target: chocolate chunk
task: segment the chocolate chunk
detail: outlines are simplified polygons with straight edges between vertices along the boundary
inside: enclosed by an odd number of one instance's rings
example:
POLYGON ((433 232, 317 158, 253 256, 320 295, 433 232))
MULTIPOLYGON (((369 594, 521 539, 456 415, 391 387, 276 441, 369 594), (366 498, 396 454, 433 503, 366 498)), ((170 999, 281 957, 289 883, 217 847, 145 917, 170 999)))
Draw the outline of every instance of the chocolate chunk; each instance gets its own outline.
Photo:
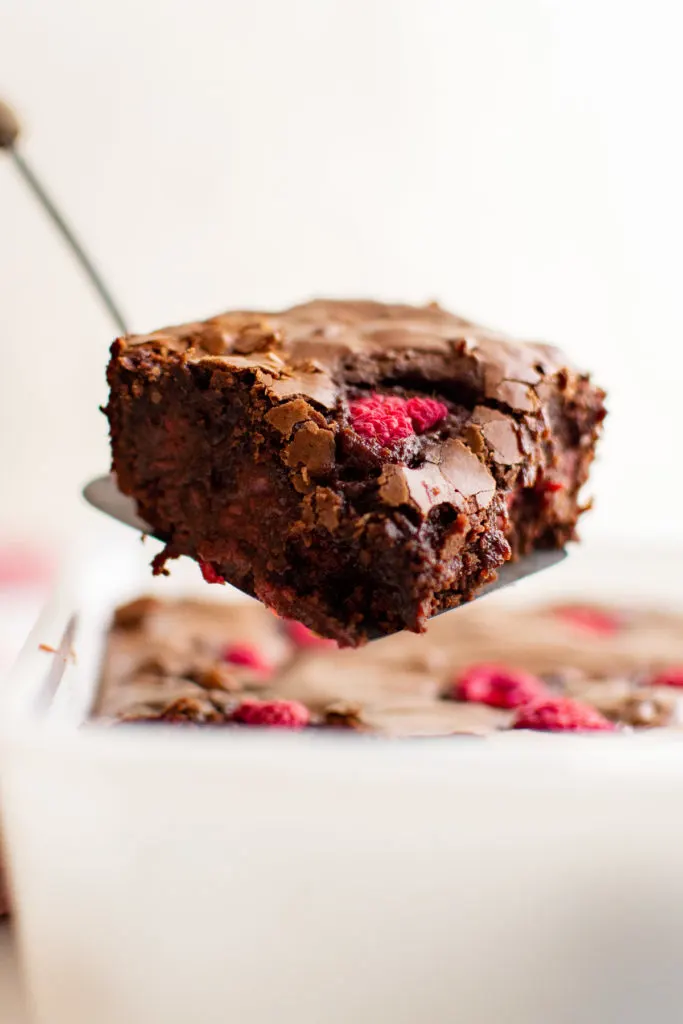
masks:
POLYGON ((293 468, 303 465, 309 473, 314 474, 330 470, 334 462, 335 448, 334 432, 318 427, 315 423, 307 422, 300 427, 289 446, 283 451, 283 461, 289 466, 293 468))
POLYGON ((307 402, 301 397, 274 407, 266 414, 266 420, 280 432, 285 438, 289 439, 296 425, 307 420, 314 420, 320 427, 325 425, 324 418, 307 402))

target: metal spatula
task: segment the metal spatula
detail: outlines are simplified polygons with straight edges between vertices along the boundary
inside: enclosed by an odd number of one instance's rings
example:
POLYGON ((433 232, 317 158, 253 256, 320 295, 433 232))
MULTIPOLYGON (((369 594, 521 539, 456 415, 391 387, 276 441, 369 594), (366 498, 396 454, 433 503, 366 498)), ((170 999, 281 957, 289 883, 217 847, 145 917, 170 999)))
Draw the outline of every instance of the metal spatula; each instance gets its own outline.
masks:
POLYGON ((118 333, 124 334, 128 333, 126 321, 118 303, 114 299, 111 291, 105 284, 102 276, 78 239, 75 232, 50 196, 37 175, 19 148, 20 124, 11 107, 0 99, 0 150, 6 150, 20 175, 57 229, 93 286, 114 324, 118 333))
MULTIPOLYGON (((20 130, 19 122, 9 106, 0 101, 0 148, 8 152, 19 172, 56 227, 81 266, 109 314, 119 334, 129 333, 126 320, 99 272, 63 216, 17 147, 20 130)), ((83 494, 90 505, 118 521, 153 536, 154 530, 138 517, 134 501, 119 492, 114 475, 107 475, 94 480, 85 487, 83 494)), ((478 596, 483 596, 557 564, 567 556, 564 550, 537 551, 515 562, 506 564, 499 570, 497 579, 485 587, 478 596)))

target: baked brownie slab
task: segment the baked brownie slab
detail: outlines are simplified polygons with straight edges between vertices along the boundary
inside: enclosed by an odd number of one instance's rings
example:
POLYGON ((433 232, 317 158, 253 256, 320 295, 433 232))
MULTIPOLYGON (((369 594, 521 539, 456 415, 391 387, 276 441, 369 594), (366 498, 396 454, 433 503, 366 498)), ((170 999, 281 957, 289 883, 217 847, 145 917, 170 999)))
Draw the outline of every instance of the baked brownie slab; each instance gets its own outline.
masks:
POLYGON ((289 728, 340 728, 387 737, 486 735, 521 728, 553 732, 664 727, 680 730, 683 723, 683 616, 658 611, 562 606, 518 610, 482 603, 463 610, 458 616, 433 620, 423 637, 404 632, 351 652, 314 636, 298 624, 282 621, 254 602, 235 605, 185 600, 167 601, 145 599, 118 610, 110 632, 95 717, 117 722, 165 722, 223 727, 267 725, 289 728))
POLYGON ((402 629, 421 631, 431 615, 470 599, 509 557, 540 547, 559 547, 575 536, 580 486, 585 482, 604 412, 603 393, 549 346, 516 342, 448 313, 434 304, 423 307, 332 300, 311 302, 279 313, 232 312, 206 321, 115 341, 108 370, 113 465, 121 490, 136 500, 140 515, 167 544, 154 569, 161 573, 167 558, 185 554, 198 560, 208 581, 227 580, 276 610, 347 646, 402 629))

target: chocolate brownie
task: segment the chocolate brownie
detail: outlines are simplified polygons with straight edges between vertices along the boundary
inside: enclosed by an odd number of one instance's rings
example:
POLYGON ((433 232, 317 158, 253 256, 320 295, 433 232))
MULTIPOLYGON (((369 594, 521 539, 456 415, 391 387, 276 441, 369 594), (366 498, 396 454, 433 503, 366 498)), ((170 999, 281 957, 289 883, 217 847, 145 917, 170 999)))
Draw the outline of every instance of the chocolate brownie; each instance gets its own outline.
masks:
POLYGON ((228 581, 287 617, 300 620, 320 634, 351 646, 403 629, 422 631, 431 615, 471 599, 506 559, 539 548, 557 548, 575 537, 580 498, 604 415, 603 393, 550 346, 514 341, 448 313, 435 304, 422 307, 333 300, 315 301, 278 313, 232 312, 209 320, 115 341, 108 370, 110 397, 108 407, 114 468, 121 490, 135 499, 141 516, 167 545, 154 570, 162 573, 166 559, 184 554, 198 560, 208 581, 228 581))
POLYGON ((118 610, 109 637, 95 717, 116 722, 172 722, 234 729, 257 724, 295 728, 337 728, 394 737, 483 735, 521 728, 549 731, 622 730, 662 727, 679 730, 683 724, 683 615, 561 605, 520 611, 477 603, 446 619, 435 619, 421 638, 404 632, 354 651, 341 650, 334 642, 319 639, 299 623, 280 620, 255 602, 234 605, 186 600, 162 601, 146 597, 118 610))

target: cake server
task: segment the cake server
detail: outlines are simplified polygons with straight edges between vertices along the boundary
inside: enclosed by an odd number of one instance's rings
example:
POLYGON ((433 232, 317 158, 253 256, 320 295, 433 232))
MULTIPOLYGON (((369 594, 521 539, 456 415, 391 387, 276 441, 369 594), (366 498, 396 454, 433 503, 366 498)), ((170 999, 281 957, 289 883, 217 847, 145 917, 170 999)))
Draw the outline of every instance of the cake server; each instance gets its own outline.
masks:
POLYGON ((0 149, 8 152, 17 170, 52 222, 87 276, 115 325, 118 332, 122 334, 128 333, 127 323, 121 309, 94 263, 87 253, 63 214, 52 199, 26 158, 20 151, 18 144, 20 132, 20 123, 10 106, 0 100, 0 149))
MULTIPOLYGON (((126 319, 99 271, 63 215, 54 202, 19 149, 17 143, 20 132, 20 124, 12 109, 0 100, 0 148, 8 152, 20 174, 67 244, 100 298, 119 334, 129 333, 126 319)), ((134 501, 119 491, 114 474, 110 474, 91 481, 84 489, 83 494, 90 505, 109 516, 146 534, 153 535, 154 531, 138 516, 134 501)), ((483 589, 477 596, 483 596, 557 564, 567 556, 564 550, 536 551, 514 562, 506 563, 498 572, 497 578, 483 589)))

